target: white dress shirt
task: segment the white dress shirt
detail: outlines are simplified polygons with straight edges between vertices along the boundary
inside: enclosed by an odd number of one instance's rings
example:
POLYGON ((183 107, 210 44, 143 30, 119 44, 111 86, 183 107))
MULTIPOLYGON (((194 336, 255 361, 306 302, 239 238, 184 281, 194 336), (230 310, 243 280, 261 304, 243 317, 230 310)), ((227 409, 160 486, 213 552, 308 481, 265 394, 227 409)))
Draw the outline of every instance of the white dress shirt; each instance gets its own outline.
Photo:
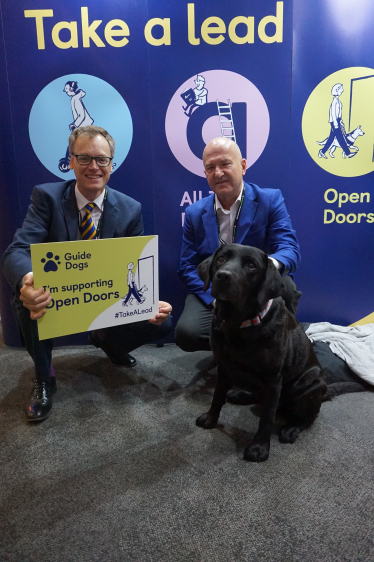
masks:
MULTIPOLYGON (((217 195, 215 195, 215 202, 217 217, 220 229, 220 236, 223 241, 228 244, 233 243, 233 230, 236 216, 239 208, 242 195, 243 186, 236 200, 230 208, 229 210, 224 209, 221 204, 217 195)), ((277 269, 281 269, 283 266, 283 264, 274 258, 269 257, 273 262, 277 269)))
POLYGON ((242 194, 243 186, 236 200, 233 204, 229 210, 224 209, 221 204, 217 195, 215 195, 215 202, 217 217, 220 229, 220 236, 223 241, 228 244, 233 243, 233 231, 236 215, 239 208, 242 194))

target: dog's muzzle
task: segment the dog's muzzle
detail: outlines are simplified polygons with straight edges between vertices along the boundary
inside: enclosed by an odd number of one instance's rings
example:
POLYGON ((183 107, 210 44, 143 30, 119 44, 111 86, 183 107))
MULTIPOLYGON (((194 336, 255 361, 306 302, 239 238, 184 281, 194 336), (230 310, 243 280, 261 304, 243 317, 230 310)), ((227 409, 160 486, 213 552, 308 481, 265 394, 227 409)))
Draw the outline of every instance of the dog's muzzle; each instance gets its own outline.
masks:
POLYGON ((232 271, 223 269, 219 269, 214 276, 212 284, 212 290, 211 292, 213 297, 223 300, 230 300, 234 299, 238 296, 238 292, 237 287, 235 281, 235 276, 232 271))
POLYGON ((217 282, 225 284, 226 283, 231 283, 233 276, 232 272, 230 271, 224 270, 222 269, 216 272, 215 278, 217 282))

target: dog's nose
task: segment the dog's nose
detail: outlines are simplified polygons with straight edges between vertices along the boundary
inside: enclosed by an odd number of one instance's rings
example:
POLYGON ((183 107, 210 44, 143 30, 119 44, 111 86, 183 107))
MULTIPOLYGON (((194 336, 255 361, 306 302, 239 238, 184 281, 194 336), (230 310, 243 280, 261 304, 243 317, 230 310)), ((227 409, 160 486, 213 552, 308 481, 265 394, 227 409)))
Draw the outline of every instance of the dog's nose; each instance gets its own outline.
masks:
POLYGON ((216 274, 216 278, 218 281, 229 282, 230 282, 232 278, 232 273, 229 271, 220 269, 216 274))

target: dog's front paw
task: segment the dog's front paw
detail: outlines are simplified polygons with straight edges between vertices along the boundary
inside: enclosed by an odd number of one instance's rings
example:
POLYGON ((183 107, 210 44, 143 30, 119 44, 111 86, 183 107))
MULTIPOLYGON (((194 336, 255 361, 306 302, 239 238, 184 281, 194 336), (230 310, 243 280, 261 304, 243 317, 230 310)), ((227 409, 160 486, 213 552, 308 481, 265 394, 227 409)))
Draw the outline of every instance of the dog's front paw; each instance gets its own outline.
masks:
POLYGON ((283 443, 294 443, 298 437, 301 431, 302 430, 298 427, 293 426, 289 425, 285 425, 280 431, 279 437, 279 441, 283 443))
POLYGON ((217 419, 211 416, 209 412, 203 414, 196 419, 196 425, 205 429, 211 429, 215 427, 217 420, 217 419))
POLYGON ((270 444, 268 443, 256 443, 254 442, 245 449, 243 459, 247 461, 254 462, 263 462, 267 460, 269 456, 270 444))

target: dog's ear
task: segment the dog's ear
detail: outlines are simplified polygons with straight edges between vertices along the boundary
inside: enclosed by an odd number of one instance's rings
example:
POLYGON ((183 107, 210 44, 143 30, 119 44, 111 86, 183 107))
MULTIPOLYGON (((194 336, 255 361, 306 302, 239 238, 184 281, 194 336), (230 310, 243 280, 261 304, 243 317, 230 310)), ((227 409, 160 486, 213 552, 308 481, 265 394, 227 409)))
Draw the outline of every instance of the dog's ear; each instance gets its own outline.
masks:
POLYGON ((200 278, 204 283, 204 288, 202 290, 207 291, 210 285, 211 277, 211 267, 213 259, 213 255, 207 258, 197 266, 197 272, 200 278))
POLYGON ((260 302, 265 302, 270 299, 278 297, 283 295, 285 289, 285 285, 280 274, 278 270, 272 261, 266 257, 267 261, 267 268, 265 280, 261 286, 258 294, 258 298, 260 302))

